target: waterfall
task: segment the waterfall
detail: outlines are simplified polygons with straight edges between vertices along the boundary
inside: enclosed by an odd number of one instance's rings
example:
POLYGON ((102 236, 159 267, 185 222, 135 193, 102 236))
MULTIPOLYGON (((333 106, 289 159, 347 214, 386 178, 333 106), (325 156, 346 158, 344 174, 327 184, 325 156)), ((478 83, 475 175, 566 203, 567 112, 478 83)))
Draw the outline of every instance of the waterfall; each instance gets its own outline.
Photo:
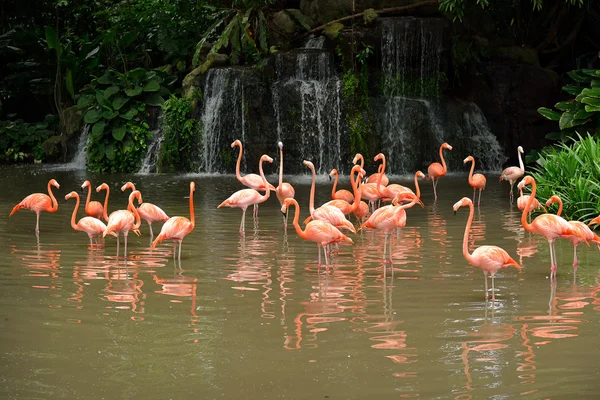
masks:
POLYGON ((322 49, 324 48, 325 38, 324 36, 311 36, 306 42, 304 46, 304 48, 311 49, 322 49))
POLYGON ((149 173, 156 172, 157 168, 158 160, 162 148, 162 144, 164 139, 164 130, 160 127, 152 131, 152 137, 150 142, 147 148, 146 154, 143 160, 142 165, 138 173, 145 174, 149 173))

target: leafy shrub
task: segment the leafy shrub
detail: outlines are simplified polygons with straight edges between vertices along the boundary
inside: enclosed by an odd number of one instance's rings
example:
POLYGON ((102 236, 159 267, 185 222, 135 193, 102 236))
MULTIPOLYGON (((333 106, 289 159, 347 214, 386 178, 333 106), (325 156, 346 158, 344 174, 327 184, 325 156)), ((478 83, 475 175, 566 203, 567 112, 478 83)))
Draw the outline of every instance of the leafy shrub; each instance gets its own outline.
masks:
POLYGON ((146 120, 149 106, 161 106, 164 102, 164 97, 170 94, 168 86, 172 85, 177 77, 167 77, 165 73, 158 70, 149 71, 143 68, 137 68, 124 74, 111 69, 107 70, 102 76, 92 80, 91 84, 86 89, 82 90, 77 102, 77 108, 85 110, 84 122, 92 126, 88 146, 88 168, 95 171, 128 172, 135 171, 139 166, 146 148, 146 141, 150 135, 146 120))
POLYGON ((600 213, 600 138, 589 135, 583 137, 577 135, 579 140, 571 143, 562 143, 555 147, 544 149, 539 155, 538 163, 533 169, 532 175, 535 179, 537 184, 537 198, 545 201, 553 195, 558 195, 564 203, 563 216, 569 220, 582 220, 586 221, 600 213))
POLYGON ((36 160, 44 160, 45 154, 41 145, 53 132, 56 122, 56 116, 48 115, 42 122, 36 123, 27 123, 22 120, 10 121, 0 121, 0 160, 14 162, 22 161, 28 158, 32 157, 36 160))

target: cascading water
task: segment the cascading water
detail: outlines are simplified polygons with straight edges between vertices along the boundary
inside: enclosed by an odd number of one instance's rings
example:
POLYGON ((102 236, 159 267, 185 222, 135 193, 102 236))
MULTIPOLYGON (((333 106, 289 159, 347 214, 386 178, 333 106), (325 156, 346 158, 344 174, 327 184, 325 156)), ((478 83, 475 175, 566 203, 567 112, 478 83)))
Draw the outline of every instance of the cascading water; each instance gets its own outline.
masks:
POLYGON ((309 38, 306 42, 304 46, 304 48, 311 49, 322 49, 324 48, 325 38, 324 36, 314 36, 309 38))
POLYGON ((59 164, 52 166, 52 170, 64 170, 68 171, 75 170, 86 170, 87 164, 87 145, 89 140, 89 136, 90 126, 85 124, 80 135, 77 148, 72 159, 69 163, 59 164))
POLYGON ((142 165, 138 173, 145 174, 149 173, 156 172, 157 168, 158 161, 162 147, 162 145, 164 138, 164 130, 160 127, 152 131, 152 137, 151 141, 148 145, 147 149, 146 154, 143 160, 142 165))

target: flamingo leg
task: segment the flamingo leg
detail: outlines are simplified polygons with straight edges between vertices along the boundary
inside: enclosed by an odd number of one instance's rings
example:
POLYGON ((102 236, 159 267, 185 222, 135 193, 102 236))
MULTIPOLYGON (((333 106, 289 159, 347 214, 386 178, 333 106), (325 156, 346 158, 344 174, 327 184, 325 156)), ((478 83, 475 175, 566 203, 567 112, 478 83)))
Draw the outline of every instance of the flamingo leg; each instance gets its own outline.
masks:
POLYGON ((178 259, 180 263, 181 261, 181 252, 182 244, 182 240, 180 240, 179 242, 179 246, 178 259))
POLYGON ((478 207, 480 206, 482 191, 484 189, 480 189, 479 191, 478 206, 478 207))
MULTIPOLYGON (((128 258, 127 257, 127 247, 128 231, 124 231, 126 232, 123 232, 124 240, 125 243, 124 248, 124 259, 128 258)), ((127 267, 127 262, 126 265, 127 267)))
POLYGON ((510 193, 509 197, 511 201, 512 201, 514 197, 513 192, 514 181, 510 181, 511 188, 510 189, 510 193))
MULTIPOLYGON (((492 301, 496 300, 495 299, 495 287, 494 285, 495 279, 494 275, 491 275, 492 285, 492 301)), ((487 282, 487 279, 486 280, 487 282)))
POLYGON ((327 252, 325 251, 325 247, 323 247, 324 257, 325 255, 325 262, 327 268, 329 265, 329 260, 327 252))
POLYGON ((153 233, 152 226, 150 222, 148 222, 150 233, 150 239, 152 242, 153 235, 154 237, 153 233))
POLYGON ((117 260, 118 258, 120 244, 119 235, 117 232, 117 260))
POLYGON ((254 218, 255 217, 259 216, 258 215, 258 204, 254 204, 253 211, 254 218))
POLYGON ((488 297, 488 288, 487 275, 487 271, 484 271, 485 288, 485 298, 487 301, 488 297))
POLYGON ((35 230, 36 236, 39 236, 39 225, 40 213, 38 212, 36 212, 36 226, 35 230))
POLYGON ((473 201, 472 199, 473 204, 475 203, 476 193, 476 189, 474 186, 473 191, 474 189, 473 196, 473 201))
POLYGON ((321 257, 321 247, 318 243, 317 245, 318 251, 318 266, 319 268, 322 264, 321 257))
POLYGON ((243 212, 241 221, 239 230, 240 234, 244 235, 245 229, 245 218, 246 208, 243 208, 243 212))
POLYGON ((555 274, 557 267, 555 259, 555 255, 554 242, 553 240, 549 240, 550 253, 551 259, 551 277, 550 275, 551 280, 553 280, 555 276, 555 274))
POLYGON ((434 199, 437 200, 436 185, 435 178, 432 178, 432 182, 434 193, 434 199))
POLYGON ((389 234, 385 233, 384 238, 384 243, 383 258, 384 264, 385 264, 387 260, 386 258, 387 242, 388 235, 389 234))
POLYGON ((574 244, 574 254, 573 267, 576 268, 577 268, 578 264, 577 251, 577 245, 579 244, 574 244))

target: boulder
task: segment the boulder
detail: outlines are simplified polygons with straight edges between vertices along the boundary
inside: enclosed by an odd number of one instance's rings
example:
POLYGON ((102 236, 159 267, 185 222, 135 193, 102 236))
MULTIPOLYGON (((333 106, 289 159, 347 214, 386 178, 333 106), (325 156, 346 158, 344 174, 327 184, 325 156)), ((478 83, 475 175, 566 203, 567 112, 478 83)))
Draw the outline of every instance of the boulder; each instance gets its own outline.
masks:
POLYGON ((511 60, 519 63, 523 63, 532 65, 536 67, 540 67, 539 59, 537 50, 531 47, 527 46, 511 46, 507 47, 502 47, 495 50, 494 55, 499 58, 504 59, 511 60))

